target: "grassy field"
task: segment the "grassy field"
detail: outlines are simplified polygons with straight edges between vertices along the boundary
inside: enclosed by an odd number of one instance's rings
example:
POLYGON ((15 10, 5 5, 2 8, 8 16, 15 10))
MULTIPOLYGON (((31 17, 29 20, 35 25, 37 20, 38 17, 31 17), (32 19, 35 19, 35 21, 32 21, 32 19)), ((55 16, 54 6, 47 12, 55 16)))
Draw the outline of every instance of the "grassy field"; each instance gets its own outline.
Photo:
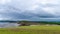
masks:
POLYGON ((60 26, 20 26, 22 27, 10 28, 0 28, 0 34, 60 34, 60 26))

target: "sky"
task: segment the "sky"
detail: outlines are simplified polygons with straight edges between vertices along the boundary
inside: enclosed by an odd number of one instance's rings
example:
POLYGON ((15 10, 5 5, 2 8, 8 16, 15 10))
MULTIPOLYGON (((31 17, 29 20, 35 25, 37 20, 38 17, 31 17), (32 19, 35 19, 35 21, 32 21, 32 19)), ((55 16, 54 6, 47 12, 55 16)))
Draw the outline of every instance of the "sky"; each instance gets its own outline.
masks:
POLYGON ((9 19, 18 19, 16 20, 20 19, 33 20, 59 20, 60 18, 60 0, 0 0, 0 20, 9 19))

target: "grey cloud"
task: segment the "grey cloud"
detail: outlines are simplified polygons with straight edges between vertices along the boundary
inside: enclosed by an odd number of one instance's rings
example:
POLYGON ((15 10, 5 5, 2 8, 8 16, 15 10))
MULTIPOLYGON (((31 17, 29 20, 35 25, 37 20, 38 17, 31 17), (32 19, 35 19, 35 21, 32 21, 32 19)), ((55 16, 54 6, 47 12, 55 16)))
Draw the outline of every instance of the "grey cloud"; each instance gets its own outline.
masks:
POLYGON ((43 5, 43 4, 38 4, 38 7, 35 10, 28 10, 30 7, 32 7, 33 5, 37 5, 37 4, 34 4, 32 0, 30 1, 30 0, 12 0, 12 2, 8 4, 5 5, 0 5, 0 9, 5 9, 0 11, 1 18, 10 18, 10 19, 27 19, 27 20, 40 20, 40 18, 57 18, 60 17, 60 16, 59 16, 60 14, 59 14, 60 12, 59 12, 60 10, 59 9, 60 9, 60 6, 59 5, 55 5, 55 4, 46 4, 46 5, 43 5), (53 11, 54 12, 56 13, 56 15, 54 15, 43 10, 42 8, 45 8, 45 7, 52 7, 56 9, 53 11), (32 1, 32 2, 31 1, 32 1), (58 6, 59 6, 59 7, 58 6))

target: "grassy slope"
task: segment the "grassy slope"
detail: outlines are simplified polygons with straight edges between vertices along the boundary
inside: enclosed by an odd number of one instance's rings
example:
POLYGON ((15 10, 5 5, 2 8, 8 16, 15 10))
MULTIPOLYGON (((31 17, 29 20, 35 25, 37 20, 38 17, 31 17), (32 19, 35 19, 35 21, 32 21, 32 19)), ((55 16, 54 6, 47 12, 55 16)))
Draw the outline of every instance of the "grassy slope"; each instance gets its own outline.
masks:
POLYGON ((60 34, 60 26, 20 26, 22 27, 12 28, 0 28, 0 34, 60 34))

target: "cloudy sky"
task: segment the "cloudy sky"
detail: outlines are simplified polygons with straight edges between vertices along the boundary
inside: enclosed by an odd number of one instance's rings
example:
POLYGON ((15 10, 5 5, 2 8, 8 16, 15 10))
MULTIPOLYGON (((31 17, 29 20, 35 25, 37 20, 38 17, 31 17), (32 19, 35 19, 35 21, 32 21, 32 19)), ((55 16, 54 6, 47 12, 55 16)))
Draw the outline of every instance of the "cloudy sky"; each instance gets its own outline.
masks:
POLYGON ((60 0, 0 0, 0 20, 9 19, 7 20, 12 19, 16 19, 16 20, 20 19, 33 20, 59 20, 60 18, 60 0))

